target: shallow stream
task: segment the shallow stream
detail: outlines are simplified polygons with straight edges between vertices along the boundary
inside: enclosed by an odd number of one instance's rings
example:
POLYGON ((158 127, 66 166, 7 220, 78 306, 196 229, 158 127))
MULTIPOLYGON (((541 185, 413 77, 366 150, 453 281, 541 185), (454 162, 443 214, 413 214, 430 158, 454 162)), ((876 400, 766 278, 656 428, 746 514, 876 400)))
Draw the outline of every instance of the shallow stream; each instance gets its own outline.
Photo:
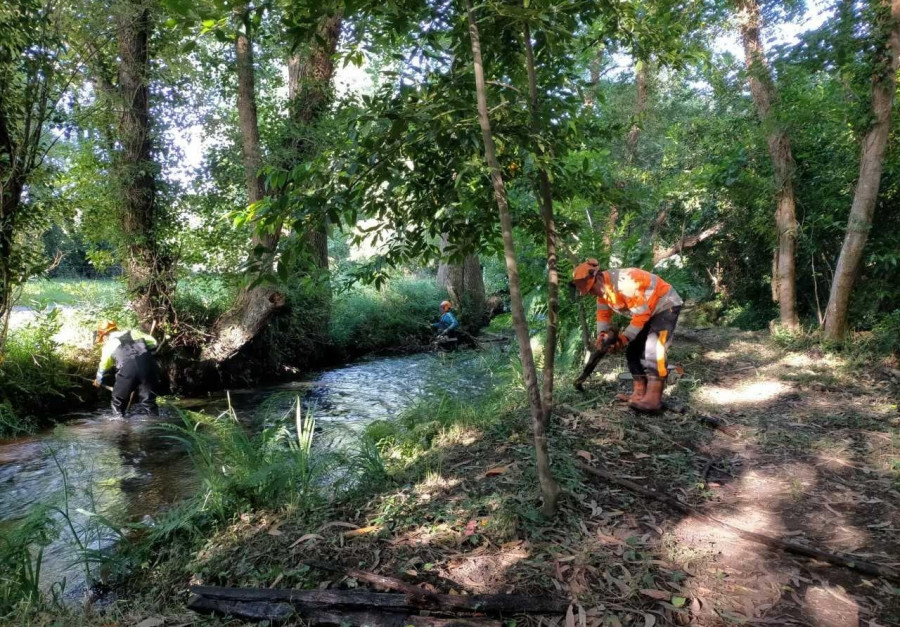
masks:
MULTIPOLYGON (((115 544, 115 537, 108 533, 89 533, 90 528, 102 529, 104 525, 90 524, 94 513, 118 523, 146 520, 195 492, 200 486, 184 447, 167 436, 160 423, 181 423, 175 407, 165 407, 160 418, 116 420, 105 407, 68 416, 55 428, 29 437, 0 441, 0 534, 7 533, 39 505, 54 505, 69 513, 76 533, 92 549, 107 550, 115 544), (67 508, 64 499, 66 481, 70 496, 67 508)), ((317 432, 327 435, 320 442, 348 442, 373 420, 391 419, 420 399, 444 395, 478 396, 493 384, 490 362, 484 353, 464 352, 453 354, 427 354, 375 359, 322 372, 303 380, 268 388, 230 392, 231 401, 239 417, 251 418, 255 412, 266 411, 264 418, 282 416, 299 395, 316 418, 317 432)), ((72 532, 68 527, 44 550, 41 579, 45 587, 64 580, 66 597, 84 590, 85 574, 72 532)), ((224 394, 201 399, 183 399, 173 404, 178 407, 215 414, 228 407, 224 394)))

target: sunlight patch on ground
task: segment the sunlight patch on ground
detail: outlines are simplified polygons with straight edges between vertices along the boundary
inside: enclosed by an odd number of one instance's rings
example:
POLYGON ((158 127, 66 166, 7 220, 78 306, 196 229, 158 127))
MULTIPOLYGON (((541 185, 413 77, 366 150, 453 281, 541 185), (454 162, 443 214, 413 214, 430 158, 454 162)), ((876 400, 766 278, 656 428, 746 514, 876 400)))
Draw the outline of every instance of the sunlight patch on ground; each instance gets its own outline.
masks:
POLYGON ((804 613, 816 627, 856 627, 859 623, 859 605, 845 594, 831 587, 813 586, 806 590, 804 596, 804 613))
POLYGON ((786 497, 798 498, 801 494, 807 493, 817 485, 817 479, 815 470, 806 464, 794 464, 779 468, 778 472, 784 477, 789 477, 788 481, 778 476, 770 476, 761 473, 756 470, 750 470, 740 478, 740 491, 745 494, 755 502, 765 505, 773 505, 776 501, 786 497))
POLYGON ((471 427, 459 425, 453 425, 440 433, 435 440, 435 445, 439 447, 444 447, 457 445, 466 446, 470 446, 474 444, 483 437, 483 433, 479 430, 471 427))
POLYGON ((843 365, 843 362, 830 356, 825 355, 813 357, 803 353, 789 353, 776 363, 781 366, 787 366, 793 368, 810 368, 814 369, 829 368, 837 368, 843 365))
POLYGON ((424 501, 428 501, 435 495, 451 490, 460 484, 460 479, 445 477, 436 472, 430 472, 426 475, 425 479, 414 487, 414 492, 420 496, 424 501))
POLYGON ((703 353, 702 357, 706 360, 717 362, 727 362, 733 359, 735 355, 733 351, 725 351, 711 350, 703 353))
POLYGON ((459 555, 457 559, 451 559, 441 574, 445 578, 455 582, 466 590, 475 593, 508 592, 509 579, 506 572, 516 564, 529 557, 529 549, 523 543, 518 542, 507 548, 502 547, 499 551, 491 553, 482 550, 483 545, 470 553, 459 555))
MULTIPOLYGON (((688 516, 674 528, 674 534, 680 543, 684 543, 698 551, 712 551, 721 554, 721 561, 726 564, 737 567, 750 561, 765 561, 760 545, 742 540, 735 532, 699 518, 688 516)), ((763 510, 757 505, 750 505, 731 513, 714 513, 715 518, 745 531, 780 535, 783 531, 783 526, 779 520, 769 512, 763 510)), ((672 555, 673 561, 677 561, 676 555, 672 555)))
POLYGON ((750 405, 767 402, 788 391, 790 388, 783 383, 773 380, 764 380, 746 383, 737 387, 729 388, 717 386, 708 386, 702 389, 699 394, 700 400, 708 403, 727 406, 737 404, 746 404, 750 405))

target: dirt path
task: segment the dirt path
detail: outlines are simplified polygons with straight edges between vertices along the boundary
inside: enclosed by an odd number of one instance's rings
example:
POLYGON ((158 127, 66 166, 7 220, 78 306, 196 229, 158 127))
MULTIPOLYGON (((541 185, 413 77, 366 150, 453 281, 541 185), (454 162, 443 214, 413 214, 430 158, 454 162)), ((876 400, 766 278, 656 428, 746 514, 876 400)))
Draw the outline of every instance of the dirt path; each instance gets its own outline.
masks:
POLYGON ((578 410, 560 417, 551 435, 555 471, 569 493, 552 525, 538 519, 528 423, 524 415, 509 417, 490 429, 463 425, 438 435, 429 454, 410 469, 408 480, 341 514, 334 524, 309 528, 309 521, 286 521, 263 515, 248 516, 196 559, 195 581, 209 584, 296 587, 357 585, 302 566, 303 559, 321 559, 399 577, 437 591, 463 593, 508 592, 564 595, 574 600, 578 625, 791 624, 834 626, 900 624, 900 590, 892 583, 851 571, 774 552, 615 486, 601 484, 577 471, 572 460, 583 459, 660 490, 735 526, 893 566, 900 566, 900 496, 897 473, 900 456, 900 417, 897 410, 898 384, 879 371, 853 372, 838 359, 815 352, 780 351, 762 335, 721 329, 683 332, 672 355, 688 373, 671 391, 671 401, 687 405, 689 411, 646 418, 612 402, 622 364, 610 359, 582 395, 561 389, 562 400, 578 410), (733 437, 700 425, 696 411, 724 418, 735 428, 733 437))

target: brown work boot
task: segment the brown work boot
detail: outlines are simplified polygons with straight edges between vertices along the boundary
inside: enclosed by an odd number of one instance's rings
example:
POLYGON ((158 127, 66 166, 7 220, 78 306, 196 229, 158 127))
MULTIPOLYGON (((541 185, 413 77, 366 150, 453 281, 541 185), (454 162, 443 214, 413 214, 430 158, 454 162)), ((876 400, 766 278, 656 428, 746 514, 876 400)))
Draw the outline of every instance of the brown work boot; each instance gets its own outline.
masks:
POLYGON ((618 394, 615 398, 619 401, 629 403, 636 402, 642 399, 646 393, 647 385, 647 375, 632 375, 633 385, 633 389, 631 395, 623 394, 618 394))
POLYGON ((662 393, 665 385, 665 381, 657 376, 649 375, 647 378, 646 394, 638 401, 629 403, 630 408, 643 413, 654 413, 659 412, 662 408, 662 393))

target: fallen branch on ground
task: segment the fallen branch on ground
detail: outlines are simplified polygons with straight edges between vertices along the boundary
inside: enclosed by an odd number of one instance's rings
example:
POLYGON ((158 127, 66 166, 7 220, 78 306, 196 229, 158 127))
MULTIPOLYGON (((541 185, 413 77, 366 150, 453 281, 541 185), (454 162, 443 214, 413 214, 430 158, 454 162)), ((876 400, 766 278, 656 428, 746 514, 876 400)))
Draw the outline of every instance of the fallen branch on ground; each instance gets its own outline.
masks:
POLYGON ((710 516, 656 490, 642 486, 629 480, 621 478, 605 470, 593 467, 579 461, 575 461, 576 467, 588 473, 626 488, 637 493, 657 500, 679 511, 728 530, 746 540, 766 545, 786 552, 811 558, 852 569, 866 574, 900 581, 900 572, 890 567, 863 561, 845 554, 825 552, 802 545, 754 532, 744 530, 710 516))
POLYGON ((568 600, 550 597, 534 597, 519 595, 490 594, 486 595, 450 595, 429 593, 417 588, 420 594, 416 595, 391 593, 381 593, 368 590, 308 590, 253 588, 236 588, 205 586, 195 586, 190 589, 192 594, 209 599, 248 603, 285 603, 297 606, 352 609, 376 609, 381 611, 410 612, 420 610, 430 610, 448 613, 457 612, 476 612, 494 615, 511 615, 523 613, 536 614, 563 614, 569 605, 568 600), (422 598, 421 593, 427 594, 429 598, 422 598))
POLYGON ((193 596, 187 604, 188 608, 199 613, 225 615, 247 620, 268 620, 274 623, 280 623, 298 615, 311 625, 362 627, 366 626, 381 627, 405 627, 409 625, 416 627, 500 627, 500 621, 480 618, 443 618, 410 614, 373 611, 340 611, 309 606, 301 607, 281 602, 277 603, 262 601, 238 601, 210 598, 202 596, 193 596))
POLYGON ((731 437, 737 437, 738 433, 734 427, 728 424, 722 419, 702 414, 698 414, 699 421, 703 424, 719 431, 731 437))

